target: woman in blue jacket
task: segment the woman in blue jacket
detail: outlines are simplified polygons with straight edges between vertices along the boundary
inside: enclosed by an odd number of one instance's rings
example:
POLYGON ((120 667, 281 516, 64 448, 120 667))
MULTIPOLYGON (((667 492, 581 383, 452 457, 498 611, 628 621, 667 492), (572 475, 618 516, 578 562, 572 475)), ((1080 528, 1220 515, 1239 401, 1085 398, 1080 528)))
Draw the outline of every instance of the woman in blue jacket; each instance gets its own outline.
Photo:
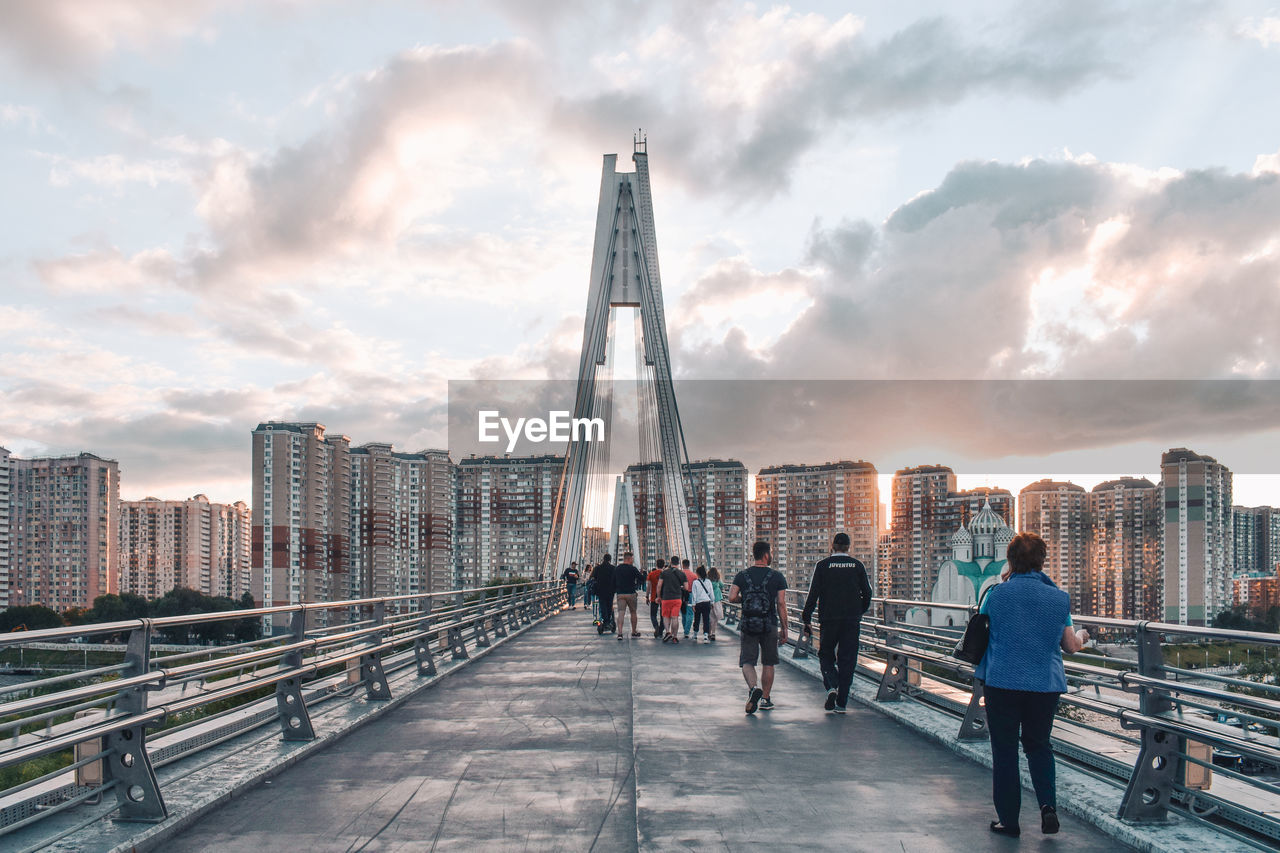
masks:
POLYGON ((1041 571, 1048 550, 1043 538, 1033 533, 1020 533, 1007 547, 1010 579, 989 589, 980 609, 990 618, 990 640, 985 654, 974 675, 983 682, 993 764, 993 800, 999 820, 989 824, 992 832, 1014 836, 1020 835, 1019 817, 1021 794, 1018 760, 1019 732, 1040 808, 1042 833, 1056 833, 1060 827, 1056 811, 1055 768, 1050 736, 1059 697, 1067 688, 1062 652, 1077 653, 1088 638, 1087 632, 1073 630, 1068 593, 1056 587, 1041 571))

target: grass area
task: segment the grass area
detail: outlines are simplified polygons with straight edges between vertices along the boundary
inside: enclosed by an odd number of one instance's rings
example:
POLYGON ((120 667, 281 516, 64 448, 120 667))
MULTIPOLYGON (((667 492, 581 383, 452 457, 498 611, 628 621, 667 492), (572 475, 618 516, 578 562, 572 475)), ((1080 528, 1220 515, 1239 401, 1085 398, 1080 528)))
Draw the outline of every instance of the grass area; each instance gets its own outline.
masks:
POLYGON ((24 649, 10 647, 0 651, 0 666, 7 664, 13 667, 67 667, 90 668, 121 663, 124 657, 123 646, 120 652, 103 651, 24 649))
POLYGON ((1164 645, 1164 659, 1166 664, 1179 665, 1179 659, 1183 668, 1200 668, 1234 665, 1238 665, 1265 658, 1273 660, 1280 656, 1280 649, 1245 643, 1186 643, 1164 645))

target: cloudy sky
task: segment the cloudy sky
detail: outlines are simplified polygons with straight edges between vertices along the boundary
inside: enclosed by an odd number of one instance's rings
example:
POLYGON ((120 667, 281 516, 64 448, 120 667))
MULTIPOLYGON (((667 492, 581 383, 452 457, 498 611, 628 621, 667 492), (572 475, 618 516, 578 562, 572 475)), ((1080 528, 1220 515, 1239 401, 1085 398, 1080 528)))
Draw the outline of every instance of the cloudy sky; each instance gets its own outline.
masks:
MULTIPOLYGON (((636 127, 648 133, 663 278, 675 369, 686 379, 1280 379, 1280 15, 1265 2, 862 3, 767 5, 616 0, 321 0, 16 0, 0 5, 0 289, 0 443, 20 455, 88 450, 121 460, 124 496, 247 498, 250 431, 262 419, 315 419, 359 442, 388 440, 407 450, 445 444, 447 379, 572 378, 580 345, 601 154, 628 159, 636 127)), ((1009 452, 1048 473, 1155 473, 1161 447, 1185 443, 1232 466, 1242 502, 1280 502, 1247 475, 1277 474, 1276 394, 1268 389, 1252 414, 1213 419, 1203 394, 1187 403, 1195 425, 1182 430, 1176 405, 1158 406, 1159 429, 1117 424, 1095 408, 1064 415, 1037 446, 1033 427, 1009 452)), ((884 471, 903 464, 963 461, 969 471, 995 470, 1000 446, 971 439, 1000 419, 935 413, 935 434, 913 433, 910 446, 833 444, 828 458, 868 456, 884 471)))

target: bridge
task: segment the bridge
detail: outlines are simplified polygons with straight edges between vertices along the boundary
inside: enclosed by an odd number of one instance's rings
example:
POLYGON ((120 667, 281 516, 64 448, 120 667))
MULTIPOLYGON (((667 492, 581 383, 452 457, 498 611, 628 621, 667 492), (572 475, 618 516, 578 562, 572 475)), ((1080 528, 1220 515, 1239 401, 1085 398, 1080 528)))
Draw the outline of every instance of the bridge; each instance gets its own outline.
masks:
MULTIPOLYGON (((864 664, 847 716, 826 715, 813 652, 805 642, 786 649, 774 689, 775 710, 746 716, 731 609, 719 642, 665 645, 652 638, 599 636, 582 610, 565 610, 560 589, 532 583, 490 594, 474 590, 57 629, 2 639, 4 645, 62 642, 76 635, 126 639, 119 663, 0 688, 0 768, 34 767, 27 779, 0 794, 0 847, 6 850, 436 850, 461 849, 641 850, 774 848, 869 849, 1235 850, 1276 846, 1280 799, 1276 774, 1213 766, 1213 749, 1280 769, 1275 728, 1273 698, 1232 693, 1231 711, 1248 724, 1233 728, 1190 712, 1224 702, 1226 674, 1199 678, 1151 661, 1174 627, 1076 618, 1099 629, 1136 634, 1139 662, 1068 663, 1073 688, 1063 701, 1073 711, 1056 725, 1062 834, 1042 837, 1028 818, 1020 841, 991 836, 989 753, 969 667, 942 653, 956 632, 906 621, 915 603, 880 599, 864 626, 864 664), (260 617, 292 610, 292 633, 195 651, 152 653, 149 639, 174 625, 260 617), (69 760, 40 774, 40 760, 61 754, 69 760), (1167 749, 1155 763, 1145 741, 1167 749)), ((1216 640, 1254 643, 1280 652, 1280 637, 1178 627, 1216 640)))

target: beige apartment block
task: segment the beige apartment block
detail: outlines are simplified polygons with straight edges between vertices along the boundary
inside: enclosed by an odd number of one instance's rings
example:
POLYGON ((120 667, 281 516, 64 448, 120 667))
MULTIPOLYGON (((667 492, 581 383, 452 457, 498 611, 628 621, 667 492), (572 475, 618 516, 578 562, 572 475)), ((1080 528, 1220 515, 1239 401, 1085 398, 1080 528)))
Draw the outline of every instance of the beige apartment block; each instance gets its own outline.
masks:
POLYGON ((782 465, 762 468, 756 475, 755 526, 756 538, 771 542, 773 566, 784 573, 791 588, 807 588, 815 563, 830 554, 832 539, 837 532, 849 533, 851 540, 850 554, 864 563, 873 584, 877 577, 877 546, 879 499, 877 470, 872 463, 859 460, 834 462, 816 465, 782 465))
POLYGON ((565 461, 563 455, 507 456, 473 456, 459 461, 457 475, 457 521, 455 541, 458 584, 468 587, 479 586, 494 580, 512 577, 538 577, 546 559, 555 509, 560 492, 565 461))
POLYGON ((1160 489, 1146 478, 1122 478, 1097 484, 1088 495, 1089 535, 1087 575, 1091 590, 1088 612, 1092 615, 1115 618, 1146 620, 1160 620, 1163 616, 1161 598, 1162 579, 1159 571, 1163 512, 1160 489))
POLYGON ((1094 609, 1093 587, 1088 570, 1088 547, 1089 531, 1088 494, 1084 488, 1074 483, 1042 479, 1023 488, 1019 496, 1019 532, 1035 532, 1045 540, 1048 550, 1043 572, 1069 594, 1073 613, 1092 613, 1094 609))
POLYGON ((22 459, 9 456, 10 494, 10 542, 9 605, 44 605, 58 611, 91 607, 96 596, 116 592, 118 544, 119 463, 87 453, 70 456, 22 459))
POLYGON ((1175 448, 1162 455, 1161 485, 1164 508, 1162 554, 1164 621, 1192 625, 1205 625, 1232 602, 1231 569, 1233 565, 1234 527, 1232 517, 1232 472, 1215 459, 1184 448, 1175 448))
POLYGON ((388 443, 369 443, 351 450, 350 532, 351 554, 351 598, 380 597, 444 591, 455 587, 453 551, 454 543, 456 467, 445 450, 426 450, 415 453, 398 452, 388 443))
POLYGON ((213 503, 203 494, 186 500, 174 501, 148 497, 138 501, 122 501, 120 505, 119 560, 119 591, 153 599, 162 596, 177 586, 193 589, 209 595, 223 596, 238 600, 245 592, 252 592, 251 544, 252 536, 251 511, 243 501, 230 504, 213 503))
MULTIPOLYGON (((349 439, 343 435, 326 435, 324 425, 308 422, 268 422, 259 424, 252 432, 252 533, 251 554, 254 599, 269 606, 346 600, 352 590, 349 542, 351 461, 349 439)), ((344 618, 330 611, 322 611, 312 621, 322 626, 344 618)), ((277 616, 267 628, 277 630, 287 629, 289 619, 277 616)))

